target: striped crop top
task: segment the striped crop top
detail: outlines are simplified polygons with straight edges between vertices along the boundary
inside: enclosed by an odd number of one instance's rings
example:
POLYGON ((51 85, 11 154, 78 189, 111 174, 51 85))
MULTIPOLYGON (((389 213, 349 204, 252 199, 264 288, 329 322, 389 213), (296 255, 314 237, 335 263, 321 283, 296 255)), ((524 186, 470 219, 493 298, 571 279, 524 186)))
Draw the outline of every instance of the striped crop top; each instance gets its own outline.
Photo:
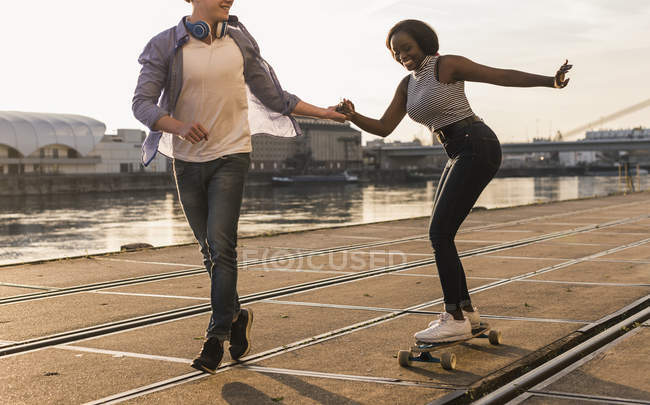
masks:
POLYGON ((432 132, 445 126, 474 115, 465 94, 464 81, 459 81, 448 84, 439 82, 436 77, 437 62, 441 56, 427 55, 419 68, 414 71, 409 78, 407 94, 407 110, 409 117, 415 121, 428 127, 432 132))

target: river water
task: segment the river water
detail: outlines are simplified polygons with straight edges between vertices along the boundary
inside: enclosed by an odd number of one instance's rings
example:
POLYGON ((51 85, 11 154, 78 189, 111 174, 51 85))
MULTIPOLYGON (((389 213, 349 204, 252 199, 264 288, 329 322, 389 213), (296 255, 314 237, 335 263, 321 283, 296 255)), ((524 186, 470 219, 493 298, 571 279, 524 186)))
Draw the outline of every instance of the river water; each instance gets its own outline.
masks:
MULTIPOLYGON (((192 242, 193 237, 174 192, 141 192, 132 193, 91 193, 87 194, 13 197, 0 197, 0 265, 30 261, 116 251, 124 244, 142 242, 158 246, 192 242)), ((430 215, 437 181, 393 185, 373 185, 367 184, 272 187, 268 186, 250 186, 246 188, 239 228, 241 235, 293 230, 332 225, 353 224, 430 215)), ((621 190, 617 177, 526 177, 522 178, 496 178, 486 188, 476 204, 488 208, 515 206, 537 202, 554 201, 604 195, 621 190)), ((641 180, 641 189, 650 189, 650 176, 643 176, 641 180)))

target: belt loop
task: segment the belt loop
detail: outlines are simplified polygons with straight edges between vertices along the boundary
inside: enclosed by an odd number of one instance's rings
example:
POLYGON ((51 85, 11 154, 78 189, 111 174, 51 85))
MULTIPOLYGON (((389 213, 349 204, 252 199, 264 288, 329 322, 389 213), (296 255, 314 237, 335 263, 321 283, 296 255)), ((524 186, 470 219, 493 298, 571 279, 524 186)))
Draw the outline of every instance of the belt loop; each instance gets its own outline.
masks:
POLYGON ((439 140, 442 144, 445 141, 449 140, 449 136, 445 134, 445 132, 452 133, 460 130, 470 126, 475 122, 481 121, 483 120, 474 114, 461 120, 451 124, 445 126, 435 131, 439 140))

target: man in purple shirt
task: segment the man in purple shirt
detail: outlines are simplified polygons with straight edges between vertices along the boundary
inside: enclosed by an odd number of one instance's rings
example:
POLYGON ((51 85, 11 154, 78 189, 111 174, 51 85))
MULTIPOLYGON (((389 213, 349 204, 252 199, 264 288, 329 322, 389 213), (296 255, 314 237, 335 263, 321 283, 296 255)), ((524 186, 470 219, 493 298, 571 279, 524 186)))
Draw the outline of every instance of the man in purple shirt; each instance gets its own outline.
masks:
POLYGON ((199 244, 206 269, 211 277, 211 299, 212 313, 202 351, 194 361, 191 367, 212 373, 216 372, 224 353, 223 342, 229 340, 231 357, 237 360, 247 355, 250 349, 250 331, 253 320, 252 310, 240 307, 237 291, 237 229, 246 175, 250 165, 251 134, 266 134, 289 137, 301 135, 300 129, 292 114, 309 116, 345 122, 345 116, 330 108, 316 107, 283 90, 272 68, 261 56, 257 43, 235 16, 228 15, 235 0, 184 0, 192 4, 192 16, 183 17, 178 25, 162 32, 151 39, 138 59, 142 66, 133 100, 134 116, 152 130, 143 144, 143 163, 147 166, 159 151, 172 159, 178 193, 186 218, 199 244))

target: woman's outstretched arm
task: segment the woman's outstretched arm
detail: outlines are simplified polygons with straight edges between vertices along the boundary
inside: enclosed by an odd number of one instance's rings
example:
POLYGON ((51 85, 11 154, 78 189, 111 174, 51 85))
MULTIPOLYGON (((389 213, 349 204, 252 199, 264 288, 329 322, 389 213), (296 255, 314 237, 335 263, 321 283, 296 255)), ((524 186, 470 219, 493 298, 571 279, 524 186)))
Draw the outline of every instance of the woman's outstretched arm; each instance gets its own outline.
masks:
POLYGON ((457 81, 468 81, 488 83, 501 86, 522 87, 540 87, 563 88, 568 84, 569 79, 565 79, 565 75, 573 66, 568 64, 568 60, 562 65, 554 76, 544 76, 515 70, 494 68, 476 63, 465 57, 453 55, 446 55, 441 57, 438 63, 439 80, 444 83, 449 83, 457 81))
POLYGON ((378 120, 367 117, 360 114, 355 111, 354 104, 348 100, 344 100, 339 106, 339 110, 345 114, 348 120, 352 122, 363 130, 372 134, 385 137, 391 134, 406 114, 407 89, 409 77, 407 75, 400 83, 396 91, 392 101, 382 117, 378 120))

